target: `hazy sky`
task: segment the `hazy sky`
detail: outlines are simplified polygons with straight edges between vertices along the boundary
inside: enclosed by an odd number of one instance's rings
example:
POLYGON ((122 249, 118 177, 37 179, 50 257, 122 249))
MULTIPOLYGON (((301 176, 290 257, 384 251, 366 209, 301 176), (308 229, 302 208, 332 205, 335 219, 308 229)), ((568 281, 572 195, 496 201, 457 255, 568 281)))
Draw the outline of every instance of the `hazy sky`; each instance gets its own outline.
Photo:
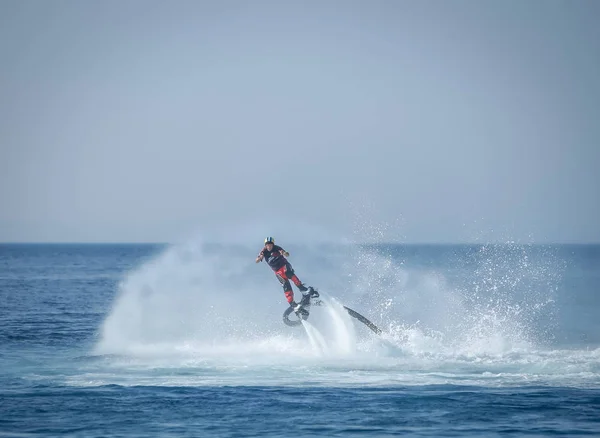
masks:
POLYGON ((484 1, 170 1, 0 0, 0 241, 171 241, 194 231, 251 229, 261 242, 264 234, 286 233, 286 239, 311 229, 359 240, 380 238, 404 242, 461 242, 481 239, 600 242, 600 1, 508 0, 484 1))

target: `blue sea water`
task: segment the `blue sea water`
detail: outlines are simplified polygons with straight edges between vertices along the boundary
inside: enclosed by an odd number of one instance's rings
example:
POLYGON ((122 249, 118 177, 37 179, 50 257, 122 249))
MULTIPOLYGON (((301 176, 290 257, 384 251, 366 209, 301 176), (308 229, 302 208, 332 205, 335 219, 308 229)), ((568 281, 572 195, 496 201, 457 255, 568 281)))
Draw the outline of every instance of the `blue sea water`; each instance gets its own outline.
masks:
POLYGON ((314 307, 305 325, 292 328, 281 323, 286 305, 280 285, 266 265, 253 263, 258 248, 247 245, 212 245, 195 241, 179 245, 0 245, 0 436, 263 436, 600 436, 600 245, 289 245, 290 259, 302 281, 319 288, 326 306, 314 307), (343 311, 342 304, 356 309, 384 331, 379 337, 343 311))

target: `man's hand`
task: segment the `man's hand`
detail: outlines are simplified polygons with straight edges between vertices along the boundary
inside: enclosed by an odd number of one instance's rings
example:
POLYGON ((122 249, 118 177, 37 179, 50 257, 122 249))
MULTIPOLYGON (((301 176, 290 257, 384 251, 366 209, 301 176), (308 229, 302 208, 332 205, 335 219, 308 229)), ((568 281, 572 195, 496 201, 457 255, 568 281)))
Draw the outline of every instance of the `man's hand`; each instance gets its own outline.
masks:
POLYGON ((288 252, 284 250, 282 250, 282 254, 286 257, 289 257, 289 252, 288 252))
POLYGON ((260 256, 258 256, 255 261, 255 263, 258 263, 262 261, 262 257, 260 256))

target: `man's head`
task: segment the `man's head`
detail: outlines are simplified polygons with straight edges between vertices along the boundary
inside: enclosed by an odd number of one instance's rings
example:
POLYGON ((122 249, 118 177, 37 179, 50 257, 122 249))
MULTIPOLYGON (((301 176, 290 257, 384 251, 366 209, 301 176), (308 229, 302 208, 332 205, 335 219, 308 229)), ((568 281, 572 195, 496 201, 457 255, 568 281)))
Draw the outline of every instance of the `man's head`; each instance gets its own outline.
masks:
POLYGON ((275 243, 275 239, 272 237, 267 237, 264 242, 265 244, 265 246, 270 252, 273 248, 275 243))

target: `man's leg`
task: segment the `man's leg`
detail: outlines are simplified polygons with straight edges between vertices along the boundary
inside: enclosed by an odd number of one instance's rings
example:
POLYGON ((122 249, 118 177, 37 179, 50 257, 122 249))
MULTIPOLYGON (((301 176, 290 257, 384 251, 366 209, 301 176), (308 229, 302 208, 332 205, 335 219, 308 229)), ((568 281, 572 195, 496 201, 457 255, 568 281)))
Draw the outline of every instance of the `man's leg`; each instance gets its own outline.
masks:
POLYGON ((293 291, 290 282, 286 276, 285 267, 276 272, 276 276, 282 285, 286 299, 289 304, 292 304, 294 297, 293 291))
MULTIPOLYGON (((287 301, 297 314, 303 314, 305 319, 308 315, 308 311, 302 308, 302 303, 299 304, 294 301, 294 295, 291 284, 287 276, 286 265, 276 272, 277 277, 282 284, 287 301)), ((302 292, 302 289, 307 290, 301 282, 299 288, 302 292)), ((299 281, 296 276, 296 280, 299 281)))
POLYGON ((285 267, 285 273, 286 277, 291 279, 301 292, 304 292, 308 290, 308 289, 300 280, 294 272, 293 268, 292 268, 291 264, 287 263, 285 267))

